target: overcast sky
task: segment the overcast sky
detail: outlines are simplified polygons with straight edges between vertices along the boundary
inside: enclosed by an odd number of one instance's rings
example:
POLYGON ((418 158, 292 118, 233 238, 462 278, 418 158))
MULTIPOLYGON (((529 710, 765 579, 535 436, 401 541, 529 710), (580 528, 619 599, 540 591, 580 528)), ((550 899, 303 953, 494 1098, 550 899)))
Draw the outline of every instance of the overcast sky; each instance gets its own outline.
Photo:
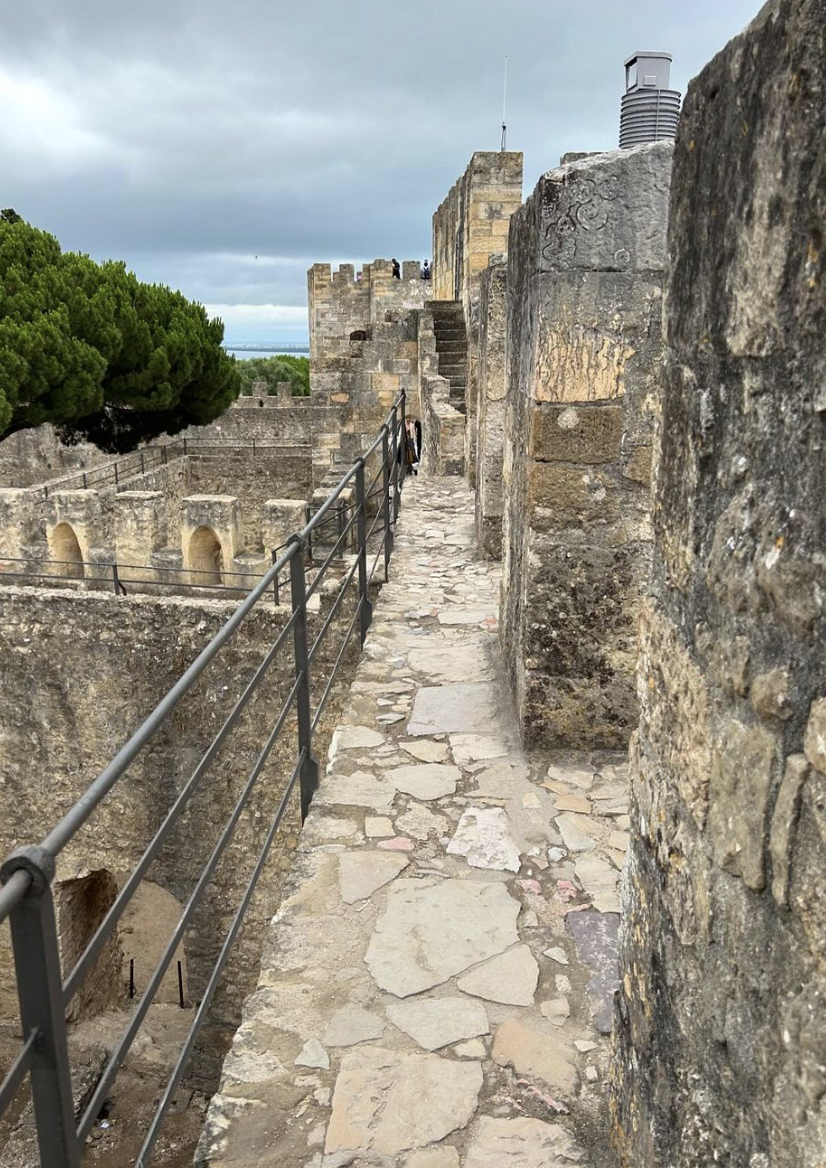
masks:
POLYGON ((0 202, 58 236, 64 248, 125 260, 141 279, 168 283, 223 315, 231 340, 306 338, 306 268, 313 262, 429 257, 431 214, 475 150, 499 149, 504 55, 509 63, 508 146, 525 151, 525 194, 564 151, 614 148, 617 141, 623 58, 641 47, 673 52, 672 86, 684 92, 689 78, 758 12, 758 0, 308 0, 0 0, 0 202))

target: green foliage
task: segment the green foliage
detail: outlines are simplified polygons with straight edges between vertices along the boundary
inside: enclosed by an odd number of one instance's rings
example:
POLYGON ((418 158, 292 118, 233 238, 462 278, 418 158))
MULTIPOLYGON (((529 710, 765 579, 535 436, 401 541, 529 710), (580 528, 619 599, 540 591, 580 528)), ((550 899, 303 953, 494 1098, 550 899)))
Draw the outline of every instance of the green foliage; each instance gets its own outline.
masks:
POLYGON ((309 375, 309 358, 300 356, 283 355, 267 358, 255 358, 239 361, 238 366, 242 382, 242 395, 252 394, 252 386, 257 381, 266 381, 269 394, 275 394, 278 382, 289 382, 293 396, 310 396, 309 375))
POLYGON ((206 424, 220 415, 238 395, 242 385, 236 361, 222 350, 223 323, 209 320, 202 306, 163 286, 143 284, 120 263, 97 264, 85 256, 62 252, 55 237, 31 227, 10 209, 0 213, 0 435, 52 421, 66 441, 88 438, 104 449, 120 453, 162 433, 174 433, 187 426, 206 424))

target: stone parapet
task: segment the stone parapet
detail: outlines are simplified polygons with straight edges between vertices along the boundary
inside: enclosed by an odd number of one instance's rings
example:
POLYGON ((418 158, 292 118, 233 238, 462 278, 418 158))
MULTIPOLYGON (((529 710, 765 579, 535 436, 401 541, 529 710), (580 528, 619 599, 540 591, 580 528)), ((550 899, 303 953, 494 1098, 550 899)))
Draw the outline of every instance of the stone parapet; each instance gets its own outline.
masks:
POLYGON ((654 551, 651 596, 644 606, 639 674, 640 728, 632 759, 631 851, 625 878, 621 959, 625 974, 616 1016, 615 1138, 622 1166, 641 1168, 725 1164, 756 1168, 821 1168, 826 1146, 826 623, 824 604, 826 529, 824 331, 826 320, 825 178, 823 145, 826 129, 823 4, 805 0, 771 0, 750 27, 711 62, 689 88, 675 154, 665 324, 668 352, 654 460, 654 551))
POLYGON ((593 156, 547 173, 511 223, 507 285, 507 412, 504 437, 503 576, 502 639, 523 731, 529 743, 568 748, 617 749, 625 745, 637 721, 634 675, 638 605, 649 568, 651 539, 648 496, 648 462, 662 350, 660 323, 671 144, 657 145, 593 156))
POLYGON ((476 531, 480 548, 487 558, 501 560, 503 499, 502 484, 503 448, 506 417, 506 379, 505 375, 507 264, 505 257, 498 254, 491 257, 488 268, 481 280, 479 320, 479 380, 477 426, 476 513, 476 531))
POLYGON ((423 386, 424 399, 422 449, 422 466, 426 472, 436 475, 462 475, 464 471, 464 441, 465 417, 449 403, 449 384, 444 377, 433 377, 426 380, 423 386))

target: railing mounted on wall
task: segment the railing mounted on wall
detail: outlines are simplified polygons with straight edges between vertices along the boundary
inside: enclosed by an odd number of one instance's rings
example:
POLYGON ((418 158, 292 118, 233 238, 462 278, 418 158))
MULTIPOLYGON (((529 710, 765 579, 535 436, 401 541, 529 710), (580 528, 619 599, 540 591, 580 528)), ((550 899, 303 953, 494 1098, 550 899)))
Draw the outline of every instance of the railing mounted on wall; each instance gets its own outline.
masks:
POLYGON ((356 626, 363 644, 371 621, 370 584, 381 560, 387 577, 404 477, 405 395, 401 394, 370 447, 354 462, 316 513, 276 556, 274 564, 134 734, 41 843, 19 848, 0 867, 0 923, 10 920, 23 1046, 0 1085, 0 1119, 29 1075, 41 1168, 79 1168, 81 1151, 163 980, 291 711, 296 728, 295 761, 265 839, 205 987, 173 1071, 162 1094, 134 1165, 148 1166, 159 1133, 183 1075, 279 827, 297 788, 303 821, 319 781, 312 741, 356 626), (173 803, 72 970, 62 971, 52 887, 57 859, 173 713, 180 702, 257 605, 270 595, 281 574, 288 574, 292 613, 173 803), (224 823, 164 951, 79 1120, 75 1116, 67 1041, 66 1010, 109 940, 147 872, 269 668, 287 646, 292 641, 292 686, 270 727, 264 727, 259 756, 228 819, 224 823), (308 637, 308 601, 319 590, 330 565, 352 534, 353 561, 312 644, 308 637), (329 677, 316 677, 318 651, 354 580, 358 598, 329 677), (314 539, 331 548, 308 583, 307 565, 314 539), (354 499, 345 508, 339 504, 349 489, 354 499), (378 468, 367 483, 367 466, 378 468))

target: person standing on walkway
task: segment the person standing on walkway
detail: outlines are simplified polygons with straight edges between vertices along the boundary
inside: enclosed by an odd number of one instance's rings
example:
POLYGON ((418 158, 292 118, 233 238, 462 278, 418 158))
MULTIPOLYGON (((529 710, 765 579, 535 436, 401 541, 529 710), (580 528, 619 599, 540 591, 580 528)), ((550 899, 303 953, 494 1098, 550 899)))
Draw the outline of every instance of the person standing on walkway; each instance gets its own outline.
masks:
POLYGON ((407 418, 405 424, 405 454, 407 470, 417 476, 418 470, 419 457, 416 444, 416 433, 414 423, 410 418, 407 418))
POLYGON ((397 259, 393 258, 391 261, 392 265, 392 276, 397 279, 401 279, 401 270, 400 265, 397 259))

